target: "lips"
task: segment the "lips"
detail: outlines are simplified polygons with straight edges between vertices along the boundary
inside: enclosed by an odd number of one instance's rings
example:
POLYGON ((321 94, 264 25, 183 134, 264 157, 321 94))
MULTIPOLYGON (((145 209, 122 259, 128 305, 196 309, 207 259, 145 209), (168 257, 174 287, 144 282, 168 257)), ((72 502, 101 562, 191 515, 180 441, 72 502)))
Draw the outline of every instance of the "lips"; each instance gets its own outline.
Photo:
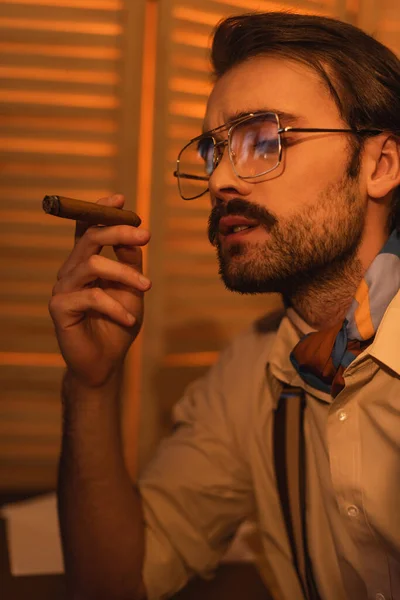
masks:
POLYGON ((244 231, 250 228, 256 227, 260 224, 258 220, 253 220, 240 216, 236 216, 232 215, 232 216, 223 217, 220 219, 218 228, 220 235, 226 236, 236 232, 237 227, 244 228, 237 231, 244 231))

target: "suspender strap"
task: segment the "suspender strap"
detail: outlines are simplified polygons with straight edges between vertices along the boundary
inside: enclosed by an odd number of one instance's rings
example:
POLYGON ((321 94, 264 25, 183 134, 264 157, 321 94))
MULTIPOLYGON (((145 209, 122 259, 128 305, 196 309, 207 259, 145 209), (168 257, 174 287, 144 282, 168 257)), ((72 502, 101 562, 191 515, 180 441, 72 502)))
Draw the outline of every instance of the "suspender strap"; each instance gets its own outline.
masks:
POLYGON ((277 483, 282 509, 292 553, 294 565, 305 596, 309 600, 320 600, 314 580, 308 550, 306 526, 306 508, 305 504, 306 478, 304 427, 304 417, 305 401, 303 389, 285 386, 281 394, 274 418, 274 458, 277 483))

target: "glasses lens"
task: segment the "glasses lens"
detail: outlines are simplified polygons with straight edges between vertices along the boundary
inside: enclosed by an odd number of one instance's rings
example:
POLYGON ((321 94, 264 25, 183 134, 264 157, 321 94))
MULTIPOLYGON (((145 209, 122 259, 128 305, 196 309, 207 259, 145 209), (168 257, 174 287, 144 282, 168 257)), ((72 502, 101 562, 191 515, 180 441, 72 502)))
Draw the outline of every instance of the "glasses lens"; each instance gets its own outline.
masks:
POLYGON ((230 142, 231 155, 237 175, 244 178, 252 178, 266 173, 276 168, 279 162, 280 154, 280 143, 278 131, 279 126, 276 116, 272 114, 256 116, 235 126, 231 134, 231 144, 230 142))
POLYGON ((208 180, 214 168, 214 142, 212 137, 205 137, 198 140, 196 140, 187 145, 180 153, 177 171, 178 181, 181 196, 185 199, 193 199, 203 194, 208 188, 208 180))

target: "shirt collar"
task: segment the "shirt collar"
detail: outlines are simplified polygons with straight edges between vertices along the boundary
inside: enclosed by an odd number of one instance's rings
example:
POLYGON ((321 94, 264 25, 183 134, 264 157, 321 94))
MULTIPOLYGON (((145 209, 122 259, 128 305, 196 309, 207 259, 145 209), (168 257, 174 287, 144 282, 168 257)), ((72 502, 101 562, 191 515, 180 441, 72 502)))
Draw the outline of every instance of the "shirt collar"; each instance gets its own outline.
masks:
POLYGON ((399 375, 400 375, 400 290, 388 306, 379 326, 373 342, 366 350, 365 352, 373 357, 399 375))
MULTIPOLYGON (((278 328, 267 362, 267 371, 276 379, 289 385, 301 387, 314 396, 325 402, 332 403, 333 399, 330 395, 309 386, 303 381, 294 368, 290 360, 290 353, 303 335, 316 331, 307 324, 293 308, 289 307, 282 319, 278 328)), ((400 376, 400 290, 389 305, 379 326, 373 343, 362 352, 345 371, 344 377, 357 368, 357 364, 367 356, 371 356, 400 376)), ((278 393, 273 407, 276 407, 279 399, 278 393)))
MULTIPOLYGON (((295 387, 301 387, 314 396, 323 401, 330 403, 332 402, 332 397, 323 391, 317 390, 305 383, 293 366, 290 360, 290 353, 303 336, 316 330, 309 326, 292 307, 288 307, 279 325, 269 356, 267 363, 267 373, 279 381, 295 387)), ((276 396, 274 404, 277 406, 279 398, 279 394, 273 394, 276 396)))

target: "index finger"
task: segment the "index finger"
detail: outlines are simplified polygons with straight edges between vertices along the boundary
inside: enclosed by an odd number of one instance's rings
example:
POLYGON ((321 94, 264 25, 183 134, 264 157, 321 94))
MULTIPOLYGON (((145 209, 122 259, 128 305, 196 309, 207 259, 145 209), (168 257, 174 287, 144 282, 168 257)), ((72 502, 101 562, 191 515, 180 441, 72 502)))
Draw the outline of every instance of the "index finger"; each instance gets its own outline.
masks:
MULTIPOLYGON (((124 204, 124 197, 120 194, 114 194, 114 195, 107 197, 100 198, 96 203, 106 206, 112 206, 122 208, 124 204)), ((91 225, 83 221, 76 221, 74 240, 74 245, 78 244, 77 243, 91 225)))
POLYGON ((89 224, 83 221, 76 221, 75 227, 74 240, 74 245, 78 244, 77 243, 81 238, 90 226, 89 224))

